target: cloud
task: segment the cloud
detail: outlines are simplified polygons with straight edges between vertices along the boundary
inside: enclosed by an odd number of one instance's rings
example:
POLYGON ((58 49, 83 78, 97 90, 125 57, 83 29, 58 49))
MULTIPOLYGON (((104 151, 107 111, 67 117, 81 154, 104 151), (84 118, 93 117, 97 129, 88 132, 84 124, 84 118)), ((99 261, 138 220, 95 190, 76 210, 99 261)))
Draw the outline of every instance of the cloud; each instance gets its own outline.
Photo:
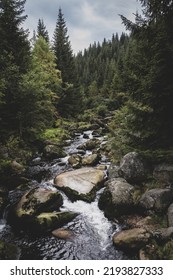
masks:
POLYGON ((133 13, 135 13, 137 8, 139 5, 139 1, 135 0, 107 0, 105 3, 105 0, 34 0, 27 0, 25 7, 26 14, 28 14, 28 18, 25 23, 25 28, 29 28, 32 37, 32 31, 37 29, 38 19, 42 18, 49 32, 50 38, 52 38, 55 29, 58 13, 59 8, 61 6, 68 29, 68 33, 74 52, 81 50, 88 47, 90 43, 92 43, 95 41, 103 41, 104 38, 108 39, 112 37, 112 34, 117 32, 120 34, 125 31, 125 27, 121 24, 121 19, 118 14, 122 14, 128 18, 132 20, 134 19, 133 13))

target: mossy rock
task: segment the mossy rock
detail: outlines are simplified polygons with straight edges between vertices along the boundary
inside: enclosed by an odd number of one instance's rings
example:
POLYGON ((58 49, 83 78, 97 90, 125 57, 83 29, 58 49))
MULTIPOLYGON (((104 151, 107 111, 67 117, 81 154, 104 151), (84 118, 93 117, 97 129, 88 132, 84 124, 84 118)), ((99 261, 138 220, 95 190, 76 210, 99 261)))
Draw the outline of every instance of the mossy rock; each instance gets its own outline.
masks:
POLYGON ((15 211, 18 218, 29 216, 37 215, 45 211, 53 211, 58 209, 62 206, 63 200, 61 195, 59 192, 42 188, 34 188, 24 194, 19 202, 16 207, 15 211))
POLYGON ((34 218, 33 225, 32 229, 33 228, 36 234, 38 232, 45 233, 51 231, 60 227, 61 227, 74 219, 78 214, 73 212, 44 212, 34 218))

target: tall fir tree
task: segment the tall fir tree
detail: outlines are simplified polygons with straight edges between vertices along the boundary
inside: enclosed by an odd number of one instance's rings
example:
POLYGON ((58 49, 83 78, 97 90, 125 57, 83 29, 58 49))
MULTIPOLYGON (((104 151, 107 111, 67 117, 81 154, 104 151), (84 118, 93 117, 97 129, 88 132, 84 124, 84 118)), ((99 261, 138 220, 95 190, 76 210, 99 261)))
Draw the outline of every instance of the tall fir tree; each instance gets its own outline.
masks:
POLYGON ((53 49, 56 57, 56 61, 58 69, 61 71, 63 82, 73 84, 75 80, 75 73, 74 69, 75 69, 74 63, 74 59, 70 41, 69 40, 68 31, 64 17, 64 16, 60 7, 59 11, 56 26, 53 37, 53 49))
POLYGON ((125 112, 126 116, 123 126, 123 130, 125 134, 126 143, 135 148, 155 150, 156 149, 169 149, 173 147, 173 125, 172 121, 173 117, 173 81, 172 77, 173 61, 173 35, 172 31, 173 27, 173 2, 169 0, 160 1, 150 0, 140 0, 143 8, 143 16, 136 15, 136 22, 134 23, 122 16, 123 23, 125 24, 126 28, 130 30, 132 34, 132 44, 133 48, 129 49, 125 72, 128 81, 129 100, 127 104, 125 112))
POLYGON ((41 36, 45 39, 48 44, 49 42, 49 35, 45 25, 43 19, 39 19, 38 21, 37 30, 37 38, 39 38, 41 36))
POLYGON ((1 65, 0 72, 0 92, 1 97, 0 108, 0 131, 1 139, 3 139, 18 129, 18 98, 20 95, 20 83, 22 79, 22 75, 27 72, 30 62, 30 47, 29 42, 27 38, 28 34, 23 29, 21 25, 26 18, 27 17, 23 15, 24 9, 25 0, 0 0, 0 61, 1 65))
POLYGON ((57 67, 61 72, 62 79, 63 83, 63 90, 59 100, 58 109, 61 115, 66 116, 74 116, 82 110, 82 93, 78 84, 77 83, 75 63, 70 41, 68 35, 68 31, 61 8, 59 10, 56 26, 54 33, 53 40, 53 49, 56 57, 56 61, 57 67))

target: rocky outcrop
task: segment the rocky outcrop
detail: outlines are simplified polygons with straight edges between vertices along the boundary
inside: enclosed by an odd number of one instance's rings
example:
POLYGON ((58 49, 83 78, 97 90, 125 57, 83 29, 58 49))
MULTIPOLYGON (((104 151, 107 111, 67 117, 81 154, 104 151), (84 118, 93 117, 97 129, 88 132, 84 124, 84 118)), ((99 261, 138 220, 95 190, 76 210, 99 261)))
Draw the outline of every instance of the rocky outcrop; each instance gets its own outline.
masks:
POLYGON ((108 180, 105 185, 105 187, 106 187, 99 200, 99 205, 100 209, 104 210, 106 216, 111 217, 117 217, 123 214, 126 214, 132 211, 134 206, 134 201, 133 197, 135 190, 135 188, 131 185, 127 183, 125 179, 121 178, 113 178, 115 179, 108 180))
POLYGON ((55 178, 54 182, 57 187, 64 191, 69 198, 73 201, 80 199, 87 201, 91 201, 95 198, 95 194, 98 189, 98 187, 102 186, 104 182, 105 175, 104 171, 89 167, 66 172, 59 175, 55 178))
POLYGON ((150 210, 159 213, 166 211, 173 200, 173 193, 172 189, 168 188, 161 189, 157 188, 156 188, 145 192, 142 196, 139 202, 139 206, 145 211, 149 211, 150 210))
POLYGON ((138 153, 134 152, 130 152, 123 157, 120 163, 119 175, 127 180, 128 182, 133 183, 138 183, 144 180, 146 175, 146 170, 144 162, 141 158, 138 153))
POLYGON ((124 230, 114 234, 113 237, 113 242, 115 246, 122 249, 126 249, 130 250, 139 249, 141 248, 148 243, 151 237, 151 233, 145 229, 143 228, 132 228, 134 229, 124 230))

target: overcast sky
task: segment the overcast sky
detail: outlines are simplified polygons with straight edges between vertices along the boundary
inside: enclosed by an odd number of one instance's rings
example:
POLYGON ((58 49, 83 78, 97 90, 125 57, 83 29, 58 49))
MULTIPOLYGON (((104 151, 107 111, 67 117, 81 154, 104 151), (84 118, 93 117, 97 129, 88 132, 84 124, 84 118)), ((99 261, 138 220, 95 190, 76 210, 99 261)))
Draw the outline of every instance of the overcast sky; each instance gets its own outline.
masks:
POLYGON ((61 7, 68 30, 69 39, 70 39, 72 48, 75 53, 79 51, 89 47, 89 44, 95 42, 93 41, 99 42, 98 41, 102 42, 104 38, 111 39, 113 33, 119 33, 126 32, 125 28, 121 22, 121 17, 120 19, 119 14, 121 14, 132 20, 134 19, 134 13, 138 10, 140 6, 139 1, 135 0, 27 0, 25 6, 25 13, 29 16, 25 22, 24 26, 30 30, 30 35, 32 38, 33 30, 37 30, 38 18, 43 19, 49 33, 50 39, 52 39, 53 32, 54 32, 58 15, 59 6, 61 7))

